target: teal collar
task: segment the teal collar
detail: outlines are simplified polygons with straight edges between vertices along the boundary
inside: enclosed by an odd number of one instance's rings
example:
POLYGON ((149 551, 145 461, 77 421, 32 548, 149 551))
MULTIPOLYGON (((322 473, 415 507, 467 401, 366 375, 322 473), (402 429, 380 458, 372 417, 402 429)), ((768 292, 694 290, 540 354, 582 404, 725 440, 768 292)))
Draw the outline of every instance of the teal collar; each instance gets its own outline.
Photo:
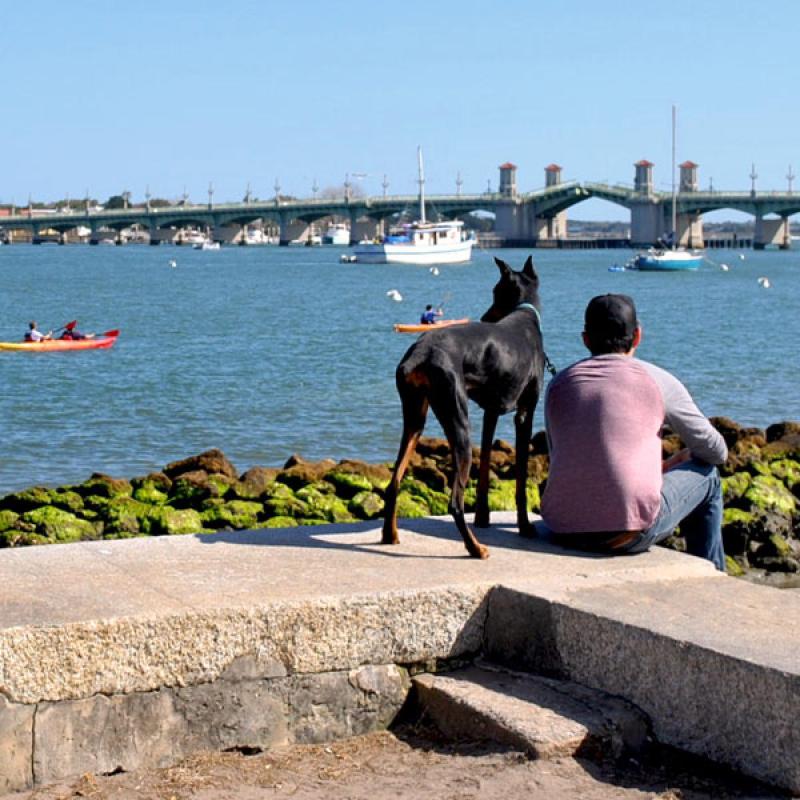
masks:
POLYGON ((515 310, 526 309, 534 312, 536 316, 540 329, 542 325, 541 315, 537 308, 531 303, 524 302, 517 305, 515 310))

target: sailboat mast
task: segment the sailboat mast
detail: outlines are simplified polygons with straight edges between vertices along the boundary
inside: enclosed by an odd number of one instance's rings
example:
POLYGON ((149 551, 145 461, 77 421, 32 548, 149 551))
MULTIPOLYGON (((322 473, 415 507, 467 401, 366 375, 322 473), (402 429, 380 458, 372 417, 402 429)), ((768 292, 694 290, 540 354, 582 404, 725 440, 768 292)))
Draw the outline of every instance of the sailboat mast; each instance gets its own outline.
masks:
POLYGON ((677 232, 677 188, 675 174, 676 176, 676 106, 672 105, 672 165, 671 169, 672 185, 672 219, 671 219, 673 239, 673 250, 676 246, 677 232))
POLYGON ((423 159, 421 146, 418 146, 418 150, 419 190, 420 214, 420 221, 425 224, 426 221, 425 211, 424 178, 423 159))

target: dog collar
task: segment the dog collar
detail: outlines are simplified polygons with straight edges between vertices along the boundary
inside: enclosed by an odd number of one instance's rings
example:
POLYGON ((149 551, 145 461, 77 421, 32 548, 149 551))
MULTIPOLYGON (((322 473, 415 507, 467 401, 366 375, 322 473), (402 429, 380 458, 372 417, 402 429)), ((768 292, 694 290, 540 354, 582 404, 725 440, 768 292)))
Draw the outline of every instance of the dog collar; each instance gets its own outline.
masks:
POLYGON ((526 303, 521 303, 516 306, 515 310, 525 309, 533 311, 537 318, 540 328, 542 327, 541 315, 539 311, 533 304, 524 302, 526 303))

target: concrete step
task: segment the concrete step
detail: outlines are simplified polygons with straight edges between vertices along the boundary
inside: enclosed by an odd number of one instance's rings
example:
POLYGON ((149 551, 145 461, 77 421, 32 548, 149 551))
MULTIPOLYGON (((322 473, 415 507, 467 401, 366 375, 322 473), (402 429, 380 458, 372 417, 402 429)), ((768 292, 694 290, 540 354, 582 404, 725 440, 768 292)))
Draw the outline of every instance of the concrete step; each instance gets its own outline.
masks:
POLYGON ((634 706, 619 698, 567 681, 512 671, 483 662, 478 665, 446 674, 422 674, 413 679, 419 710, 449 737, 471 740, 490 740, 525 752, 532 758, 545 759, 568 756, 578 756, 594 758, 618 757, 624 752, 641 750, 647 741, 650 727, 647 717, 634 706))

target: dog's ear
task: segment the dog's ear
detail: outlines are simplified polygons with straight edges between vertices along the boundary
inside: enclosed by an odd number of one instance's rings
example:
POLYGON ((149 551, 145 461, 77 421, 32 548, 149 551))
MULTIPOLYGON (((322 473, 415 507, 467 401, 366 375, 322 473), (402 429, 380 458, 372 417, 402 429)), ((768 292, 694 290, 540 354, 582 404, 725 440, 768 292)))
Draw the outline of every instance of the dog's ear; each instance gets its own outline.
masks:
POLYGON ((533 263, 531 254, 526 259, 522 272, 530 277, 537 277, 537 275, 533 263))
POLYGON ((511 273, 511 269, 507 263, 499 258, 495 257, 494 259, 496 263, 499 268, 502 275, 505 276, 511 273))

